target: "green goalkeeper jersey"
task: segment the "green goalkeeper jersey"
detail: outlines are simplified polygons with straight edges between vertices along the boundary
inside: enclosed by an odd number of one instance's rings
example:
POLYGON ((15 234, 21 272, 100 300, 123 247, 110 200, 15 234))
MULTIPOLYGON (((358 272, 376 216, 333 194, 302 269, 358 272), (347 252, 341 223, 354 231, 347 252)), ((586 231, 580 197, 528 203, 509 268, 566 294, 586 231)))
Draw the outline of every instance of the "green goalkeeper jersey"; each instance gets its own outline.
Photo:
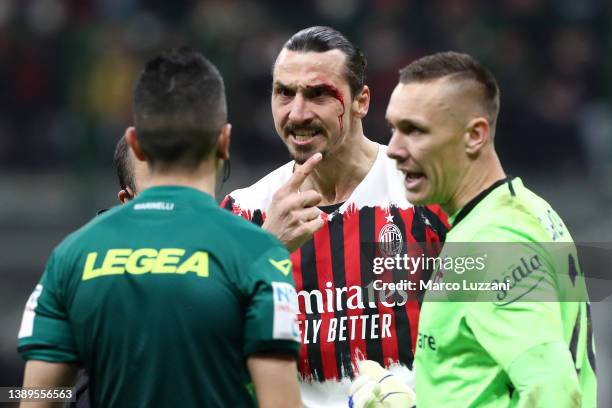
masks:
MULTIPOLYGON (((584 278, 579 265, 576 248, 567 228, 548 203, 523 186, 520 179, 498 181, 450 218, 452 226, 440 258, 444 259, 479 258, 483 261, 484 268, 468 270, 439 269, 432 281, 432 288, 425 296, 420 318, 416 353, 417 403, 418 408, 487 407, 596 407, 595 355, 590 311, 584 278), (521 400, 520 390, 529 387, 530 378, 536 378, 541 368, 554 368, 568 386, 558 390, 558 400, 543 398, 537 402, 521 400), (482 282, 479 293, 471 291, 477 282, 482 282), (576 390, 573 396, 566 397, 565 392, 572 388, 576 390)), ((533 397, 538 398, 537 390, 531 390, 533 397)))
POLYGON ((256 405, 245 359, 249 354, 262 352, 298 354, 300 339, 296 320, 297 298, 293 284, 289 254, 279 241, 270 234, 218 207, 212 197, 194 189, 176 186, 163 186, 147 189, 130 203, 108 211, 68 237, 53 251, 40 282, 27 302, 18 340, 19 351, 26 360, 78 363, 88 369, 91 404, 98 407, 244 407, 256 405))

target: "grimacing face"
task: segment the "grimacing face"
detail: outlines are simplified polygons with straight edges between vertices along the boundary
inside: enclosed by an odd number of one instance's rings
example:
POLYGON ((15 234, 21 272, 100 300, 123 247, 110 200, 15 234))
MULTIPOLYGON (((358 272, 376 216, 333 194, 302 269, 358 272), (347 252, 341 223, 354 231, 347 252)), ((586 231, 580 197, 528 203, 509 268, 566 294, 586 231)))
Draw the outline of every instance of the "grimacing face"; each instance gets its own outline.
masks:
POLYGON ((323 156, 335 150, 342 142, 349 130, 351 111, 351 98, 349 85, 344 75, 346 56, 339 50, 332 50, 325 52, 297 52, 283 49, 279 55, 274 66, 271 105, 276 131, 287 146, 291 156, 300 164, 317 152, 321 152, 323 156))
POLYGON ((392 135, 387 152, 388 156, 396 160, 397 166, 403 173, 407 200, 414 204, 444 204, 449 202, 456 194, 469 160, 467 156, 464 141, 469 117, 457 87, 445 78, 423 82, 399 83, 393 91, 386 113, 386 118, 391 127, 392 135))

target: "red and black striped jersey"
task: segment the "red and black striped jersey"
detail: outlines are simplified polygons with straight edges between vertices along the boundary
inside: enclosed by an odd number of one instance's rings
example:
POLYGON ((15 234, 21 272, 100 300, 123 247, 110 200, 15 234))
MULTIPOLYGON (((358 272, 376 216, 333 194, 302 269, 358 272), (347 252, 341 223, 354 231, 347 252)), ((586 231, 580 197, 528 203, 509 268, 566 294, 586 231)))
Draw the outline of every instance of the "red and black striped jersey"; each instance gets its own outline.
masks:
MULTIPOLYGON (((395 162, 386 156, 386 146, 381 145, 374 164, 366 176, 344 203, 321 208, 324 212, 325 226, 291 256, 299 304, 299 319, 302 341, 299 369, 303 379, 315 382, 353 378, 356 359, 371 359, 387 366, 398 364, 412 368, 420 304, 418 299, 408 295, 405 291, 376 291, 372 282, 378 279, 396 282, 406 279, 427 279, 431 271, 420 271, 409 277, 406 270, 386 270, 381 275, 374 273, 373 263, 376 257, 391 256, 424 243, 439 245, 444 239, 448 228, 446 217, 439 207, 413 207, 405 198, 402 173, 396 169, 395 162)), ((261 226, 273 195, 292 175, 295 162, 289 162, 266 176, 252 186, 232 192, 222 201, 222 206, 261 226)))

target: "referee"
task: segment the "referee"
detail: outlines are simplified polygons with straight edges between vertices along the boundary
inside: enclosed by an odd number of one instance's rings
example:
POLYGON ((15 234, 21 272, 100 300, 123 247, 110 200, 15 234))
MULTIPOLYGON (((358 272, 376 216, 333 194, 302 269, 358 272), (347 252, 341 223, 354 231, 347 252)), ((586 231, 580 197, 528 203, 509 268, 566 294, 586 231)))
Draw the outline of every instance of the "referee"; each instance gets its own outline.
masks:
POLYGON ((227 121, 224 85, 218 70, 200 54, 186 48, 172 50, 148 62, 134 89, 134 127, 126 132, 126 140, 137 159, 148 162, 148 176, 140 194, 129 203, 111 209, 66 238, 53 252, 41 279, 27 303, 19 333, 18 348, 26 362, 24 387, 48 388, 73 385, 78 367, 84 367, 90 376, 90 398, 92 407, 233 407, 289 407, 301 405, 295 359, 301 345, 296 322, 297 301, 287 251, 274 236, 218 207, 213 197, 215 174, 229 156, 230 126, 227 121))
POLYGON ((564 223, 548 203, 525 187, 520 179, 505 174, 494 147, 495 127, 499 109, 499 89, 493 75, 469 55, 449 52, 436 54, 419 59, 400 71, 400 80, 390 99, 386 117, 393 130, 388 152, 403 172, 407 199, 418 204, 439 203, 448 214, 452 226, 440 258, 465 261, 472 255, 480 255, 484 266, 467 271, 451 265, 440 269, 433 278, 432 290, 427 292, 420 317, 416 357, 417 403, 418 408, 441 407, 596 407, 595 355, 589 303, 575 245, 564 223), (478 293, 480 302, 466 288, 492 288, 478 293), (460 281, 464 292, 454 293, 454 288, 460 281), (438 292, 433 285, 446 286, 446 293, 438 292), (445 296, 467 302, 444 302, 445 296))

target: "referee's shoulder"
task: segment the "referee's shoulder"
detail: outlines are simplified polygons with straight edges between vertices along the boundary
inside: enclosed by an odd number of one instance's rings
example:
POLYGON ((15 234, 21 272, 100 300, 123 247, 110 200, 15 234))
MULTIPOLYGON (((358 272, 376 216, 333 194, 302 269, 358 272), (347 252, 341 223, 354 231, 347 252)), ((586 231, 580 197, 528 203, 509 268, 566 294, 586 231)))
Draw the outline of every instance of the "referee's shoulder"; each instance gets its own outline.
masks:
POLYGON ((119 211, 124 210, 124 206, 118 205, 107 210, 95 216, 83 225, 66 236, 56 247, 56 251, 64 252, 65 251, 69 251, 76 246, 80 247, 83 241, 89 237, 96 238, 98 233, 97 230, 102 227, 100 225, 108 224, 108 220, 114 218, 119 211))
POLYGON ((224 235, 223 240, 231 242, 258 251, 262 251, 277 246, 284 247, 280 241, 272 234, 246 219, 222 208, 223 207, 217 207, 215 216, 218 223, 222 228, 220 230, 224 235))
POLYGON ((67 273, 71 270, 70 268, 76 264, 83 252, 83 249, 98 241, 101 234, 100 226, 108 223, 107 219, 120 210, 122 206, 116 206, 94 217, 77 229, 70 233, 58 244, 53 249, 51 256, 57 262, 64 267, 62 274, 67 273))

